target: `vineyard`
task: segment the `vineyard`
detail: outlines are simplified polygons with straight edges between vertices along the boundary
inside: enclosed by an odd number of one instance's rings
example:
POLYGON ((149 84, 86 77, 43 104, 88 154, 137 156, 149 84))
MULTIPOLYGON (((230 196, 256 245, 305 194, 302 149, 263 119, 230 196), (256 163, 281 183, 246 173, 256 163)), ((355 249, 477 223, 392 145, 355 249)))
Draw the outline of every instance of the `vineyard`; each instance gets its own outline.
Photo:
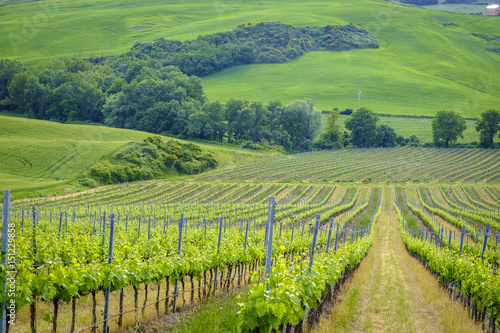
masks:
POLYGON ((363 149, 269 157, 239 167, 230 167, 175 181, 145 181, 108 186, 70 195, 9 201, 9 194, 4 194, 2 229, 16 245, 2 260, 1 278, 8 281, 2 300, 15 303, 16 325, 6 324, 6 332, 122 332, 144 322, 190 310, 193 305, 211 301, 245 288, 250 296, 239 301, 239 309, 234 309, 239 331, 276 331, 299 332, 319 321, 327 305, 340 296, 342 284, 349 279, 370 249, 381 225, 395 224, 409 253, 432 273, 453 299, 465 306, 470 316, 486 331, 497 331, 500 304, 500 281, 497 275, 500 258, 498 247, 500 227, 500 188, 494 183, 498 178, 500 157, 497 151, 456 149, 363 149), (428 180, 438 180, 444 183, 420 183, 428 180))
POLYGON ((297 182, 308 181, 312 182, 353 181, 376 182, 428 182, 432 181, 447 182, 461 181, 470 182, 498 182, 500 178, 500 152, 496 150, 463 149, 389 148, 384 149, 376 148, 336 151, 312 152, 286 156, 278 155, 259 160, 242 167, 231 170, 221 170, 208 173, 201 179, 215 180, 219 179, 240 181, 247 180, 297 182))

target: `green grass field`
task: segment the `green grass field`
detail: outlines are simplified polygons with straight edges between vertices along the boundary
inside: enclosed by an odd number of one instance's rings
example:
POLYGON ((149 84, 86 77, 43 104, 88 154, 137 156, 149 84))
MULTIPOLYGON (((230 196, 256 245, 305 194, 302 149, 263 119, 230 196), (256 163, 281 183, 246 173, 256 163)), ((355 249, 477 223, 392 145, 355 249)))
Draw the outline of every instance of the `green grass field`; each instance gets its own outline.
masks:
POLYGON ((464 115, 477 117, 489 108, 494 108, 500 106, 500 98, 492 93, 484 94, 469 86, 414 69, 397 61, 387 50, 356 50, 341 53, 329 52, 311 52, 292 62, 281 64, 241 66, 225 70, 205 78, 203 82, 208 96, 212 99, 225 101, 231 98, 238 97, 254 100, 269 100, 280 99, 287 103, 295 99, 310 97, 315 101, 316 108, 323 110, 330 110, 337 106, 340 110, 347 108, 357 109, 358 99, 358 90, 362 90, 361 105, 379 113, 434 116, 438 111, 445 109, 456 110, 464 115), (375 65, 374 58, 378 59, 375 65))
MULTIPOLYGON (((72 125, 29 119, 5 116, 0 116, 0 182, 0 189, 9 189, 25 193, 45 190, 55 188, 60 191, 67 186, 71 187, 76 185, 74 181, 98 161, 111 155, 133 142, 141 141, 151 134, 145 132, 86 125, 72 125)), ((221 167, 232 165, 238 162, 250 161, 267 154, 239 148, 201 143, 195 143, 200 145, 204 151, 212 152, 218 157, 221 167)))
POLYGON ((297 98, 310 97, 315 100, 317 108, 325 110, 335 108, 357 108, 357 91, 362 90, 362 104, 378 113, 432 115, 443 109, 451 109, 470 117, 476 117, 489 108, 498 108, 500 101, 495 91, 500 90, 498 55, 484 50, 487 42, 471 34, 481 31, 486 34, 495 35, 492 24, 496 22, 490 18, 476 17, 431 11, 378 1, 355 1, 343 6, 326 6, 322 12, 314 17, 321 18, 320 25, 342 17, 341 23, 351 22, 365 27, 382 41, 381 49, 375 50, 357 50, 340 53, 328 52, 311 52, 292 62, 284 64, 252 65, 228 69, 205 78, 204 83, 208 96, 214 99, 226 100, 235 96, 251 99, 281 99, 287 102, 297 98), (366 11, 355 11, 356 6, 370 9, 366 11))
POLYGON ((496 37, 498 30, 496 18, 472 16, 433 11, 379 0, 330 1, 318 0, 306 2, 273 0, 228 2, 223 0, 181 1, 165 2, 157 0, 134 1, 130 0, 112 1, 82 0, 77 2, 66 0, 46 0, 0 7, 0 38, 0 58, 15 58, 30 64, 51 57, 98 54, 113 54, 125 51, 135 43, 149 41, 159 37, 184 40, 194 38, 199 35, 230 30, 242 22, 281 21, 299 26, 352 23, 365 27, 382 42, 379 50, 356 50, 342 53, 328 52, 312 52, 288 64, 254 65, 232 68, 205 78, 204 83, 209 98, 224 100, 234 97, 260 100, 281 99, 286 102, 305 97, 313 97, 319 109, 357 107, 357 90, 362 90, 363 105, 379 113, 433 115, 441 109, 453 109, 469 117, 476 117, 489 108, 498 108, 500 101, 499 54, 485 51, 487 42, 471 33, 481 33, 496 37))

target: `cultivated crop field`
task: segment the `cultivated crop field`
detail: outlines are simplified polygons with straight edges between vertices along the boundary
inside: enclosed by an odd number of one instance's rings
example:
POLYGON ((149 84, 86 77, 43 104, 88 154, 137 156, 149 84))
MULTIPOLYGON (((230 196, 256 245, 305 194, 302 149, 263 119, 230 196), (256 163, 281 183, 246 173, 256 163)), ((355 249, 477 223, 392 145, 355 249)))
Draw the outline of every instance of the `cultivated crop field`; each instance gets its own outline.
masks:
MULTIPOLYGON (((382 0, 260 0, 175 0, 0 0, 0 190, 2 244, 0 275, 5 315, 0 317, 0 333, 30 333, 289 332, 500 332, 500 155, 496 113, 500 100, 499 18, 457 14, 382 0), (333 110, 361 109, 348 116, 325 112, 333 110), (445 129, 459 133, 467 125, 462 137, 444 136, 445 129), (318 147, 343 147, 336 150, 317 151, 318 147), (358 126, 358 113, 367 120, 358 126), (409 138, 414 133, 425 145, 409 138)), ((477 8, 458 4, 445 7, 460 11, 477 8)))
POLYGON ((381 245, 378 238, 386 226, 393 226, 388 233, 401 238, 409 252, 423 262, 458 299, 468 302, 477 324, 465 315, 456 318, 469 331, 477 331, 479 323, 491 331, 498 315, 500 290, 495 272, 500 260, 497 249, 500 227, 500 189, 497 185, 499 156, 491 150, 373 149, 330 153, 313 153, 263 159, 246 166, 231 167, 178 181, 146 181, 110 186, 62 197, 46 197, 13 201, 10 207, 10 221, 16 235, 16 283, 17 325, 9 327, 9 332, 23 332, 30 329, 35 332, 83 332, 109 325, 110 331, 119 331, 137 323, 174 316, 173 312, 186 312, 194 304, 207 303, 243 289, 253 296, 239 300, 239 308, 218 317, 229 316, 231 324, 224 331, 249 331, 257 327, 264 331, 281 328, 297 332, 308 325, 321 329, 331 318, 322 314, 323 306, 339 294, 338 286, 350 276, 369 250, 381 245), (374 181, 373 185, 354 182, 350 171, 374 181), (444 183, 412 184, 411 179, 428 181, 432 176, 444 183), (269 236, 268 220, 272 220, 272 242, 266 242, 269 236), (270 206, 268 197, 274 197, 277 204, 270 206), (404 167, 405 163, 416 165, 414 169, 404 167), (109 292, 109 306, 104 305, 109 292))
POLYGON ((269 157, 235 169, 214 171, 201 176, 202 179, 249 180, 281 180, 287 182, 330 182, 334 181, 393 182, 428 182, 432 181, 449 182, 465 181, 470 182, 498 182, 500 175, 500 152, 496 150, 451 149, 400 148, 378 149, 361 149, 319 152, 312 152, 285 156, 279 155, 269 157))

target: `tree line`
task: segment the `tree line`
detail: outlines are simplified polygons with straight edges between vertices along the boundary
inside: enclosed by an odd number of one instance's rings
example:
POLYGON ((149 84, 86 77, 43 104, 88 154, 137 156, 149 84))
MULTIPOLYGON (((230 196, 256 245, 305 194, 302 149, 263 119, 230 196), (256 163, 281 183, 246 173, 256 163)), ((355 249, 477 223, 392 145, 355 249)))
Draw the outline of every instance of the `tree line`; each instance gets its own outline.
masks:
MULTIPOLYGON (((200 78, 193 76, 187 76, 174 66, 145 66, 127 76, 127 80, 118 77, 113 69, 105 65, 96 65, 82 59, 71 59, 61 58, 43 62, 29 68, 14 60, 0 60, 0 110, 22 114, 32 118, 64 122, 86 122, 99 123, 114 127, 140 130, 188 139, 199 139, 238 144, 251 149, 274 149, 280 151, 305 151, 315 149, 336 149, 348 146, 363 147, 415 146, 421 144, 415 134, 407 138, 398 135, 389 125, 378 125, 378 116, 370 110, 363 108, 353 112, 341 112, 350 115, 345 124, 347 131, 342 132, 339 122, 340 113, 334 110, 327 115, 323 132, 321 111, 315 109, 312 99, 297 100, 285 105, 279 100, 266 103, 241 99, 232 99, 224 103, 208 100, 204 93, 200 78)), ((452 111, 439 111, 432 123, 434 145, 448 147, 461 137, 466 127, 464 118, 452 111)), ((476 129, 480 134, 480 147, 495 148, 493 137, 498 133, 500 116, 498 111, 488 109, 477 122, 476 129)))
POLYGON ((117 77, 109 66, 96 65, 80 59, 51 59, 27 69, 20 62, 13 60, 0 60, 0 110, 22 114, 32 118, 62 122, 85 122, 100 123, 113 127, 141 130, 153 133, 165 134, 187 139, 200 139, 243 144, 252 149, 310 150, 321 128, 321 112, 315 109, 310 99, 295 101, 285 105, 280 101, 263 102, 233 99, 225 103, 207 100, 199 77, 185 75, 176 66, 154 67, 144 67, 127 81, 117 77))
MULTIPOLYGON (((372 111, 366 108, 360 108, 359 110, 352 112, 351 116, 345 123, 345 127, 351 131, 350 136, 350 143, 356 147, 389 147, 409 145, 410 146, 416 146, 420 145, 420 140, 413 133, 408 139, 396 134, 393 128, 384 124, 378 125, 379 117, 372 111)), ((465 118, 453 111, 442 110, 437 113, 432 122, 433 144, 437 147, 443 147, 447 148, 456 142, 459 137, 463 138, 463 133, 466 128, 465 118)), ((482 113, 480 118, 476 122, 476 130, 479 134, 480 140, 479 147, 488 148, 496 148, 494 141, 495 136, 500 130, 500 112, 492 109, 482 113)), ((331 112, 322 137, 329 137, 332 147, 345 146, 346 143, 339 131, 339 126, 334 125, 339 116, 339 112, 331 112)))

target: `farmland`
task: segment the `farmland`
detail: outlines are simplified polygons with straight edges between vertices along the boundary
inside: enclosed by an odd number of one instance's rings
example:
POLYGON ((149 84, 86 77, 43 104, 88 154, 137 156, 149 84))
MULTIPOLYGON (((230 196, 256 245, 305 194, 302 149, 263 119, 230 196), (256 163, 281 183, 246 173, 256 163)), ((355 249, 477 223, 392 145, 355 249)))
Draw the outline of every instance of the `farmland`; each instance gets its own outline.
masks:
MULTIPOLYGON (((475 120, 488 109, 498 109, 500 87, 497 19, 425 9, 384 0, 245 1, 71 0, 0 0, 0 58, 18 59, 27 66, 9 77, 10 62, 4 62, 0 109, 0 187, 2 236, 0 279, 5 284, 0 301, 5 301, 7 320, 0 319, 0 333, 93 332, 382 332, 498 332, 500 328, 500 281, 498 277, 500 228, 500 149, 469 148, 480 139, 475 120), (351 24, 376 37, 372 48, 331 51, 305 48, 284 63, 220 62, 222 71, 208 71, 196 61, 187 62, 205 77, 186 77, 168 61, 237 54, 233 45, 225 45, 225 54, 201 38, 178 49, 175 42, 144 44, 160 37, 186 42, 202 35, 218 44, 225 35, 208 35, 229 32, 237 26, 240 34, 253 32, 244 48, 251 54, 253 42, 269 37, 281 47, 272 50, 263 41, 260 52, 291 52, 290 45, 279 41, 288 27, 307 33, 313 44, 339 49, 316 27, 351 24), (343 149, 313 152, 315 139, 342 135, 348 116, 340 116, 338 130, 319 111, 358 109, 358 90, 362 90, 360 105, 380 114, 379 123, 389 125, 406 138, 415 133, 427 147, 351 148, 356 141, 342 142, 343 149), (432 147, 432 118, 439 110, 453 110, 467 119, 464 136, 454 148, 432 147), (133 57, 103 68, 104 56, 126 53, 135 44, 133 57), (179 137, 213 140, 171 142, 167 132, 179 137), (66 62, 56 57, 94 57, 91 64, 78 58, 66 62), (141 129, 160 134, 102 126, 93 121, 112 126, 141 129), (279 34, 260 32, 263 26, 279 28, 279 34), (205 43, 209 46, 183 58, 186 52, 205 43), (77 113, 92 105, 91 118, 77 113), (18 116, 41 116, 51 122, 24 118, 18 116), (150 164, 164 173, 148 174, 150 164), (319 136, 321 127, 335 129, 319 136)), ((354 34, 342 35, 354 45, 362 45, 354 34)), ((384 146, 378 127, 372 143, 384 146)), ((475 7, 450 5, 453 10, 469 10, 475 7)))
POLYGON ((74 331, 101 322, 103 308, 105 291, 110 288, 109 324, 112 330, 181 310, 210 297, 236 291, 246 284, 255 296, 243 302, 240 314, 235 316, 245 331, 255 324, 261 327, 299 327, 328 319, 315 310, 318 301, 327 302, 334 289, 360 262, 374 242, 372 229, 390 228, 389 233, 401 238, 410 252, 429 263, 431 270, 451 284, 459 296, 474 301, 473 314, 486 325, 493 325, 489 316, 498 314, 497 279, 492 271, 500 263, 497 248, 500 212, 500 187, 491 184, 498 183, 498 154, 486 150, 374 149, 340 153, 312 153, 262 159, 244 166, 228 167, 201 175, 166 181, 150 181, 110 186, 63 197, 45 197, 15 201, 11 208, 11 221, 16 227, 16 241, 22 249, 36 248, 35 252, 18 252, 18 325, 10 328, 13 333, 29 328, 30 317, 34 319, 37 332, 46 332, 56 325, 58 331, 74 331), (268 199, 275 196, 277 204, 274 208, 273 268, 269 282, 272 290, 266 297, 269 307, 261 307, 265 284, 255 282, 266 275, 262 264, 266 256, 264 240, 268 218, 268 199), (113 264, 106 264, 107 252, 112 225, 114 236, 113 264), (438 258, 457 263, 456 271, 450 272, 438 264, 438 258), (302 278, 315 279, 315 289, 305 289, 302 278), (413 184, 412 180, 428 181, 432 176, 441 183, 413 184), (421 172, 403 167, 409 155, 415 156, 408 162, 421 172), (375 163, 361 165, 356 153, 375 163), (284 286, 296 297, 282 298, 284 286), (457 171, 441 164, 441 159, 457 166, 457 171), (47 313, 58 318, 48 322, 41 320, 47 313), (344 175, 337 170, 349 170, 358 176, 344 175), (467 270, 471 261, 476 263, 475 271, 467 270), (372 184, 358 183, 368 176, 372 184), (480 278, 471 285, 470 274, 480 278), (311 248, 316 252, 310 267, 311 248), (183 235, 182 248, 178 240, 180 231, 183 235), (419 165, 418 160, 436 162, 419 165), (392 176, 392 167, 400 171, 392 176), (280 316, 283 307, 289 310, 280 316), (312 170, 327 170, 325 174, 312 170))
POLYGON ((323 152, 314 152, 283 156, 273 156, 235 169, 227 170, 213 171, 200 176, 205 179, 225 179, 242 181, 249 180, 280 180, 284 182, 333 182, 337 181, 346 182, 428 182, 432 181, 447 182, 498 182, 500 175, 500 154, 497 150, 445 149, 419 149, 398 148, 394 149, 363 149, 323 152))

